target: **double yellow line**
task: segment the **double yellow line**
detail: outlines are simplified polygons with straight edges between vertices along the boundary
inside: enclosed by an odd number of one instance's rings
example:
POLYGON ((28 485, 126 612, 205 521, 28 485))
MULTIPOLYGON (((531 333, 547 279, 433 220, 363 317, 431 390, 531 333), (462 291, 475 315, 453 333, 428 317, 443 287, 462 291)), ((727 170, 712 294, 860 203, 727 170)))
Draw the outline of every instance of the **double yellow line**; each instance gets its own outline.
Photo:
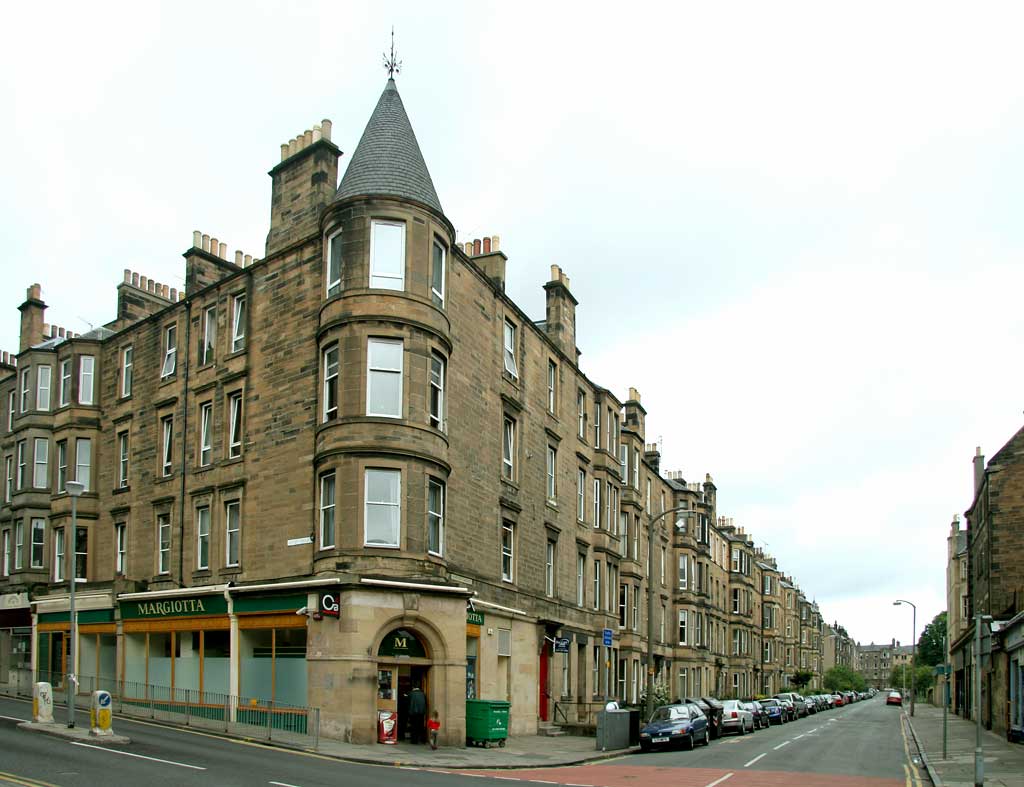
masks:
POLYGON ((903 742, 903 746, 907 761, 903 766, 905 774, 905 787, 922 787, 924 783, 919 770, 911 757, 906 731, 906 726, 901 718, 901 731, 903 742))
POLYGON ((30 779, 30 778, 0 771, 0 780, 6 781, 24 787, 55 787, 57 786, 45 781, 30 779))

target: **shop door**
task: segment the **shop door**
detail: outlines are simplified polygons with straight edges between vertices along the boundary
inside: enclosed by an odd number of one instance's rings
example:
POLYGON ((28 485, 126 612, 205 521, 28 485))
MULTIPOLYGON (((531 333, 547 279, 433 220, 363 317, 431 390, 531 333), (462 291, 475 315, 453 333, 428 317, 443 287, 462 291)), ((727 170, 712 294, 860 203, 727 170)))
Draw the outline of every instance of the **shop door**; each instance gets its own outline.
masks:
POLYGON ((549 721, 549 697, 550 697, 548 685, 549 681, 549 650, 546 639, 544 640, 540 654, 539 673, 539 710, 540 720, 544 722, 549 721))

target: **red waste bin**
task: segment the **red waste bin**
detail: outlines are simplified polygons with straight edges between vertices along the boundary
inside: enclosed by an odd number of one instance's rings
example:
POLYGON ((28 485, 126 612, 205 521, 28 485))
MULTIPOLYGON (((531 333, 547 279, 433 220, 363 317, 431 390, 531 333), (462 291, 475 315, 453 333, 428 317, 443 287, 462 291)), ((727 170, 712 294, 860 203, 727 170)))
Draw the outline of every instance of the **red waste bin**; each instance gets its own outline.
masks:
POLYGON ((392 745, 397 744, 397 711, 378 711, 378 743, 392 745))

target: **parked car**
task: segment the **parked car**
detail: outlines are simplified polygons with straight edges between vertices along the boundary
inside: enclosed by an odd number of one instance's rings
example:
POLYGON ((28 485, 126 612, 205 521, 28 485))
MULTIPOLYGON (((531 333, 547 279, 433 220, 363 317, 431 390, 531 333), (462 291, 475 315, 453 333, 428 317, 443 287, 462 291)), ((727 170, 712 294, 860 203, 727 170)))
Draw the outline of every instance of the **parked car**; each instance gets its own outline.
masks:
POLYGON ((708 719, 710 736, 713 739, 717 739, 721 733, 721 725, 723 714, 722 706, 721 702, 712 697, 705 697, 701 698, 687 698, 682 701, 698 705, 704 712, 708 719))
POLYGON ((692 750, 697 742, 708 746, 710 739, 708 718, 698 705, 691 703, 676 704, 660 706, 656 708, 649 721, 640 731, 640 749, 646 752, 657 746, 673 746, 681 744, 692 750))
POLYGON ((769 726, 768 711, 761 705, 760 701, 754 700, 747 700, 745 703, 753 714, 755 723, 755 728, 765 728, 769 726))
POLYGON ((902 707, 903 701, 901 693, 897 691, 890 691, 887 697, 886 701, 886 705, 897 705, 902 707))
POLYGON ((725 700, 723 704, 723 710, 722 733, 730 731, 743 735, 749 731, 754 733, 754 720, 752 711, 747 708, 745 704, 737 700, 725 700))
POLYGON ((791 719, 795 719, 803 717, 807 715, 807 709, 802 697, 798 694, 794 692, 783 692, 775 695, 775 697, 789 702, 792 707, 792 712, 791 719))
POLYGON ((847 704, 846 700, 842 693, 836 693, 832 695, 835 707, 841 707, 847 704))
POLYGON ((792 700, 785 698, 776 698, 783 708, 785 721, 795 721, 797 717, 796 709, 792 700))
POLYGON ((818 710, 818 706, 812 696, 804 698, 804 702, 806 709, 806 715, 816 714, 818 710))
POLYGON ((777 724, 781 725, 787 721, 787 713, 781 701, 775 698, 760 700, 760 703, 767 713, 769 725, 773 724, 777 724))

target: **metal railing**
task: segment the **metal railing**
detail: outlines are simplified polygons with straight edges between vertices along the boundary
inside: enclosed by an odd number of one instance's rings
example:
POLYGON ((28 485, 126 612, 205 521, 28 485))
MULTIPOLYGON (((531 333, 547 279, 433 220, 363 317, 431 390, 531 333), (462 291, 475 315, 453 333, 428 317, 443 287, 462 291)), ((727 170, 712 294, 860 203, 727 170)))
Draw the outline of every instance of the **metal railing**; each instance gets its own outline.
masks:
MULTIPOLYGON (((120 681, 92 676, 78 676, 77 695, 90 695, 94 690, 103 689, 111 692, 115 713, 128 717, 143 718, 191 727, 221 731, 245 737, 256 737, 316 749, 319 744, 320 708, 297 705, 253 697, 248 697, 184 688, 173 688, 133 681, 120 681)), ((40 671, 37 680, 50 682, 53 686, 55 704, 67 703, 63 674, 40 671)))

